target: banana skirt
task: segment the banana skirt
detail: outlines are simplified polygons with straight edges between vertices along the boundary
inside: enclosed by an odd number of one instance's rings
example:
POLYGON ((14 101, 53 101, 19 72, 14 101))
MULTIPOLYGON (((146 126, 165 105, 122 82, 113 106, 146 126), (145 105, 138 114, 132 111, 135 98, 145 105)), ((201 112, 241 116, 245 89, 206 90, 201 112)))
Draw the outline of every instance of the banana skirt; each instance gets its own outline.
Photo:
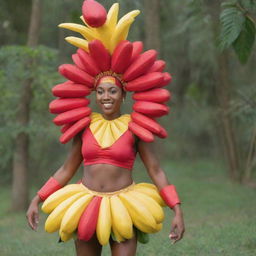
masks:
POLYGON ((134 236, 134 232, 137 232, 138 241, 143 242, 147 241, 147 234, 151 233, 155 233, 161 230, 164 217, 164 212, 162 207, 166 205, 160 195, 156 186, 149 183, 143 183, 133 184, 121 190, 110 192, 98 192, 90 190, 81 183, 79 184, 69 184, 54 193, 47 198, 42 205, 42 211, 49 215, 45 223, 45 230, 50 233, 58 231, 60 236, 61 241, 65 242, 76 237, 81 240, 88 241, 96 232, 98 240, 102 246, 108 244, 110 236, 117 242, 121 242, 126 239, 130 239, 134 236))

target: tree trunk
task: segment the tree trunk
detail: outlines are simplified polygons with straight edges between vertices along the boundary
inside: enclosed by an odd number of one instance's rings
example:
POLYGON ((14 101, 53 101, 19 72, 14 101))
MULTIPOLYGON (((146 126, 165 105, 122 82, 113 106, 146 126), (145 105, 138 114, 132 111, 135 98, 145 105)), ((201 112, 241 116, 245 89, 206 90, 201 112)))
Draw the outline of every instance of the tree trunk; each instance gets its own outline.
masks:
MULTIPOLYGON (((29 195, 28 194, 28 177, 29 155, 29 134, 24 130, 18 134, 15 140, 14 156, 13 161, 12 193, 12 209, 16 211, 19 210, 23 210, 27 208, 29 195)), ((32 90, 31 86, 33 82, 33 78, 29 78, 22 83, 21 95, 19 101, 17 115, 17 122, 19 126, 24 128, 24 129, 28 126, 29 120, 30 105, 32 98, 32 90)), ((28 35, 27 46, 34 47, 38 44, 40 24, 41 18, 42 4, 42 0, 33 0, 32 4, 32 8, 28 35)), ((29 68, 33 60, 29 60, 26 66, 29 68)))
POLYGON ((149 48, 155 49, 160 52, 160 1, 158 0, 144 0, 144 8, 145 16, 144 14, 145 20, 145 44, 147 49, 151 49, 149 48))
MULTIPOLYGON (((229 76, 229 67, 228 63, 229 57, 227 50, 220 54, 217 50, 216 53, 216 58, 218 66, 216 74, 215 90, 216 94, 217 102, 219 109, 219 120, 220 118, 219 135, 223 143, 225 157, 227 161, 228 165, 228 174, 231 180, 236 181, 240 180, 240 164, 238 148, 236 140, 235 132, 232 120, 230 113, 230 103, 231 99, 232 85, 229 76)), ((212 17, 213 28, 214 38, 218 38, 219 28, 219 19, 221 0, 213 1, 207 0, 206 2, 209 8, 209 12, 212 17)))
POLYGON ((221 126, 221 134, 223 138, 223 144, 225 153, 229 168, 229 177, 233 180, 239 180, 240 165, 238 149, 231 117, 230 114, 230 94, 232 87, 229 77, 228 56, 227 51, 218 56, 217 61, 218 59, 218 80, 215 87, 220 110, 219 114, 221 126))

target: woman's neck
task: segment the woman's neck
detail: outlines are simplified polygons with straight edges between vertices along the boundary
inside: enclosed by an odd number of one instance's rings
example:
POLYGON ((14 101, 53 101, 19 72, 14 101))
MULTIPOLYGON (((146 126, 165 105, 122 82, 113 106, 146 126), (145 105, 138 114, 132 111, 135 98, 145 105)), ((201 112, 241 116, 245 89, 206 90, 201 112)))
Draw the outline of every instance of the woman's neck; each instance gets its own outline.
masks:
POLYGON ((103 113, 102 115, 104 119, 109 120, 113 120, 120 117, 121 115, 120 110, 119 112, 113 113, 108 115, 107 113, 107 115, 103 113))

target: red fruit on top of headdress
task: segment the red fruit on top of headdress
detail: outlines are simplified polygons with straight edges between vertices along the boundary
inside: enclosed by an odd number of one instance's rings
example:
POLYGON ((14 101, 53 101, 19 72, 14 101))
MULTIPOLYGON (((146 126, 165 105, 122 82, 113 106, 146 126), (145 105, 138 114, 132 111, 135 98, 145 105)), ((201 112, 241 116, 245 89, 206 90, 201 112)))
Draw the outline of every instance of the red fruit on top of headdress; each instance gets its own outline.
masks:
POLYGON ((131 58, 131 62, 134 62, 137 57, 139 57, 143 50, 143 42, 139 41, 134 42, 132 43, 133 47, 132 57, 131 58))
POLYGON ((138 92, 133 94, 132 97, 133 100, 149 101, 159 103, 161 103, 169 101, 171 95, 169 91, 165 89, 160 88, 156 88, 148 91, 142 92, 138 92))
POLYGON ((153 119, 142 114, 137 112, 132 112, 131 115, 132 121, 144 128, 154 133, 160 133, 161 129, 159 124, 153 119))
POLYGON ((167 86, 170 82, 171 84, 172 79, 171 75, 167 72, 163 73, 164 77, 162 84, 161 84, 158 86, 156 87, 162 87, 167 86))
POLYGON ((49 105, 49 109, 51 113, 56 114, 57 114, 73 109, 86 106, 90 103, 90 100, 85 98, 63 98, 61 99, 56 99, 52 101, 49 105))
POLYGON ((76 109, 70 110, 60 114, 56 117, 53 120, 54 123, 59 126, 69 123, 74 122, 83 118, 90 115, 91 113, 91 109, 88 107, 81 107, 76 109))
POLYGON ((90 240, 94 233, 95 233, 98 219, 100 205, 101 203, 102 197, 96 196, 95 196, 89 204, 83 213, 79 221, 78 228, 78 239, 85 241, 86 241, 90 240))
POLYGON ((59 67, 59 71, 63 76, 72 81, 76 83, 83 84, 89 87, 90 88, 92 88, 94 84, 94 78, 85 72, 74 65, 70 64, 64 64, 60 66, 59 67))
POLYGON ((154 137, 152 133, 148 130, 144 128, 132 121, 130 121, 128 125, 129 129, 142 140, 146 142, 152 142, 154 141, 154 137))
POLYGON ((106 71, 110 70, 111 64, 111 56, 101 41, 97 40, 94 40, 89 43, 89 47, 90 55, 96 63, 98 67, 99 67, 101 71, 106 71))
POLYGON ((117 73, 123 73, 130 64, 132 55, 133 48, 132 43, 126 40, 122 41, 121 41, 115 49, 113 54, 112 57, 111 70, 117 73))
POLYGON ((152 88, 157 87, 162 84, 164 78, 162 73, 158 72, 152 72, 154 73, 149 73, 145 75, 141 76, 136 79, 129 82, 125 85, 125 89, 128 91, 143 91, 148 90, 152 88))
POLYGON ((103 25, 106 21, 107 17, 107 13, 105 8, 99 3, 97 1, 91 0, 85 0, 83 4, 82 9, 83 16, 87 24, 92 27, 99 27, 103 25))
POLYGON ((155 61, 151 68, 148 70, 148 73, 153 72, 163 72, 163 70, 164 70, 166 66, 166 62, 162 60, 159 60, 155 61))
POLYGON ((124 81, 130 81, 146 73, 147 73, 148 69, 153 65, 155 61, 157 56, 157 52, 154 50, 148 50, 135 59, 135 60, 128 68, 125 72, 123 77, 124 81))
POLYGON ((160 117, 169 113, 169 107, 163 104, 156 103, 152 102, 142 101, 138 101, 134 103, 133 108, 134 111, 147 115, 151 117, 160 117))
POLYGON ((101 71, 95 62, 92 58, 88 53, 81 49, 79 49, 78 48, 77 53, 81 60, 84 65, 84 68, 87 73, 94 77, 95 76, 101 72, 101 71))
POLYGON ((72 54, 72 59, 75 65, 80 69, 84 71, 86 71, 84 65, 81 60, 79 56, 77 55, 79 54, 72 54))
POLYGON ((91 90, 87 87, 85 86, 80 84, 76 84, 70 81, 60 84, 57 85, 52 88, 52 92, 54 96, 59 97, 69 98, 82 97, 89 95, 91 92, 91 90))
POLYGON ((63 144, 65 144, 66 143, 81 131, 90 123, 91 119, 89 117, 85 117, 78 121, 70 127, 64 132, 60 138, 60 142, 63 144))

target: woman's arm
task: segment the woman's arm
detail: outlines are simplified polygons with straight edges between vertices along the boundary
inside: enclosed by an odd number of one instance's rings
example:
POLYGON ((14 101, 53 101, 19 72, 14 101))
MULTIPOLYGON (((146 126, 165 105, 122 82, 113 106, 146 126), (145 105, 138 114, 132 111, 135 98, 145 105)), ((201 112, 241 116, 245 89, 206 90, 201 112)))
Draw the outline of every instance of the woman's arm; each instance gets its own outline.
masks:
MULTIPOLYGON (((54 173, 53 177, 59 184, 63 186, 66 185, 73 176, 79 167, 81 163, 83 158, 81 153, 81 149, 82 143, 80 135, 77 135, 74 139, 72 145, 72 146, 68 154, 68 156, 63 165, 54 173)), ((38 206, 42 201, 38 194, 32 199, 32 200, 28 209, 27 214, 26 214, 29 226, 34 230, 36 230, 38 225, 39 217, 38 210, 38 206)))
MULTIPOLYGON (((157 187, 159 191, 170 184, 165 173, 161 167, 160 166, 159 161, 155 152, 155 145, 153 142, 149 143, 139 140, 138 143, 138 151, 150 177, 154 183, 157 187)), ((183 214, 181 209, 180 204, 176 204, 173 208, 174 212, 175 212, 175 216, 172 222, 170 235, 169 236, 173 241, 174 243, 182 238, 183 234, 185 231, 184 223, 183 218, 183 214)))

